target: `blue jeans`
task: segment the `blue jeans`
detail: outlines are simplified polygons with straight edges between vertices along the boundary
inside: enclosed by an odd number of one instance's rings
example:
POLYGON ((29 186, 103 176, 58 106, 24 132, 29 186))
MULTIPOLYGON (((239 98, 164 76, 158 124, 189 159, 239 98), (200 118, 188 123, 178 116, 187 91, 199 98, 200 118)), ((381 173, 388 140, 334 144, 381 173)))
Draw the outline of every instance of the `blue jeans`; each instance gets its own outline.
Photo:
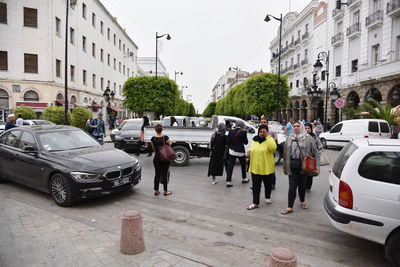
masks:
POLYGON ((246 158, 245 156, 239 157, 231 155, 229 155, 229 163, 227 172, 227 176, 226 180, 227 182, 231 182, 232 178, 233 170, 236 160, 237 159, 239 159, 241 165, 242 177, 243 179, 246 178, 246 158))

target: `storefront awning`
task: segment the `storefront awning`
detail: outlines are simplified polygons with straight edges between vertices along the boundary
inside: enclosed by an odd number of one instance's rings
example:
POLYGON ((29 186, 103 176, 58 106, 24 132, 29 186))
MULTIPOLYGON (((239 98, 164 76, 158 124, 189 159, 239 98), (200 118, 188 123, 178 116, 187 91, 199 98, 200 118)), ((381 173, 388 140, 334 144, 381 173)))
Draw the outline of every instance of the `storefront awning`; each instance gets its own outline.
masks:
POLYGON ((111 109, 117 112, 122 111, 125 109, 115 106, 109 108, 111 108, 111 109))
POLYGON ((64 101, 60 100, 56 100, 55 102, 60 105, 64 105, 66 103, 64 101))
POLYGON ((92 104, 92 107, 99 109, 103 108, 102 107, 101 105, 96 104, 92 104))
POLYGON ((25 105, 23 106, 29 107, 33 109, 39 110, 43 110, 43 109, 47 108, 48 103, 32 102, 16 102, 16 106, 18 107, 19 106, 25 105))

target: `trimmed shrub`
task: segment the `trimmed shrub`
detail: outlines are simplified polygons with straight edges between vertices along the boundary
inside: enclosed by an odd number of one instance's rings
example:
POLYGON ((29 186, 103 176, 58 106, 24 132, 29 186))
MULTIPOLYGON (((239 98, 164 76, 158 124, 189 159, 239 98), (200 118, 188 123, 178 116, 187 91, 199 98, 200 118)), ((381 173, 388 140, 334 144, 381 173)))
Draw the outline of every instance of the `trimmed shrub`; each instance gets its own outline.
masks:
POLYGON ((22 116, 22 119, 27 120, 36 119, 36 114, 33 109, 30 108, 23 105, 20 106, 15 108, 14 113, 17 119, 19 114, 22 116))
MULTIPOLYGON (((47 107, 44 111, 42 116, 44 118, 43 119, 47 120, 59 125, 63 125, 65 120, 65 107, 63 106, 55 106, 51 107, 47 107)), ((72 116, 71 112, 68 111, 68 120, 70 124, 72 120, 72 116)))
POLYGON ((88 130, 87 129, 86 123, 89 118, 92 117, 92 113, 88 110, 83 107, 77 107, 73 109, 72 114, 72 118, 71 125, 82 129, 84 130, 88 130))

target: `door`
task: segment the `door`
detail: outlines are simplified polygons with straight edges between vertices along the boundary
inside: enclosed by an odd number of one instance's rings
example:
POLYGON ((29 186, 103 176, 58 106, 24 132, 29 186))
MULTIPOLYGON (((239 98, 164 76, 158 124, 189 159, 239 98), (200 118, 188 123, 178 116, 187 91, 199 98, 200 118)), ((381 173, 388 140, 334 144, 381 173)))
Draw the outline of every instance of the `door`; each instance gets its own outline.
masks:
POLYGON ((341 133, 343 125, 343 123, 338 123, 328 132, 330 133, 326 135, 326 142, 329 147, 329 145, 338 146, 343 146, 346 144, 343 144, 341 134, 343 133, 341 133))
POLYGON ((17 147, 21 131, 9 131, 1 136, 0 141, 0 175, 6 179, 12 181, 17 181, 15 175, 14 171, 17 157, 16 156, 17 151, 17 147))

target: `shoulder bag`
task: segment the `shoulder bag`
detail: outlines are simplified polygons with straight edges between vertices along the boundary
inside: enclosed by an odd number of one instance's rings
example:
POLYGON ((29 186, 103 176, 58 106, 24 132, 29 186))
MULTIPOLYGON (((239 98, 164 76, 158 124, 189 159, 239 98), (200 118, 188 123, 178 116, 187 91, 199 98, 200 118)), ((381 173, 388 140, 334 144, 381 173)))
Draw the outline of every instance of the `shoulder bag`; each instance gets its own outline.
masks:
POLYGON ((299 145, 297 138, 295 138, 295 140, 300 151, 302 159, 302 171, 308 174, 310 174, 314 175, 314 174, 316 171, 316 159, 308 155, 305 157, 299 145))
POLYGON ((223 160, 226 161, 229 159, 229 148, 230 146, 234 141, 236 137, 241 131, 240 128, 238 131, 232 139, 229 145, 226 145, 225 148, 223 156, 223 160))
POLYGON ((163 161, 169 161, 174 160, 178 157, 177 156, 172 147, 165 143, 165 139, 163 135, 163 145, 158 147, 159 155, 160 153, 160 160, 163 161))

